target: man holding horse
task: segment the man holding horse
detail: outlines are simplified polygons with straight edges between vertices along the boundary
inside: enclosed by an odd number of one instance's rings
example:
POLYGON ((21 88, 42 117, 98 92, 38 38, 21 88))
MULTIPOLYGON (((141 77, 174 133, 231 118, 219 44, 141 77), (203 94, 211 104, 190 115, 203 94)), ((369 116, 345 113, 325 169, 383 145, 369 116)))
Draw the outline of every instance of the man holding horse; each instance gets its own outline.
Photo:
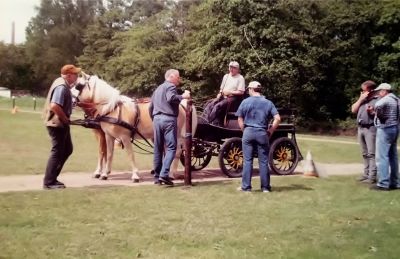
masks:
POLYGON ((181 96, 177 92, 177 88, 180 83, 180 78, 179 71, 175 69, 168 69, 165 74, 165 82, 156 88, 151 99, 151 104, 149 108, 150 114, 153 119, 154 137, 154 159, 155 183, 163 183, 169 185, 173 185, 172 179, 169 176, 170 167, 175 156, 177 148, 177 119, 179 112, 179 106, 182 99, 190 99, 190 92, 186 90, 181 96), (165 148, 165 156, 163 161, 164 146, 165 148))
POLYGON ((65 162, 72 153, 73 147, 70 132, 70 116, 72 112, 72 95, 70 90, 76 83, 81 69, 70 64, 61 67, 61 76, 53 82, 48 93, 45 106, 45 122, 52 144, 52 149, 47 164, 43 185, 43 189, 54 189, 65 188, 65 185, 57 180, 65 162))

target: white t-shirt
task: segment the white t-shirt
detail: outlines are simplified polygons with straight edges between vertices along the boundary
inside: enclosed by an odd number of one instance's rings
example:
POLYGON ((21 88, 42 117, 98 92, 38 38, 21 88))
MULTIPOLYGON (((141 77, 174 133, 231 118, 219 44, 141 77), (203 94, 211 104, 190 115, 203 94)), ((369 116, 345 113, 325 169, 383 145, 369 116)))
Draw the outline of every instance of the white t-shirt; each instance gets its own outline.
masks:
POLYGON ((239 74, 233 76, 230 74, 225 74, 222 81, 220 88, 221 91, 225 91, 225 90, 229 91, 233 91, 240 90, 244 92, 245 90, 245 81, 243 76, 239 74))

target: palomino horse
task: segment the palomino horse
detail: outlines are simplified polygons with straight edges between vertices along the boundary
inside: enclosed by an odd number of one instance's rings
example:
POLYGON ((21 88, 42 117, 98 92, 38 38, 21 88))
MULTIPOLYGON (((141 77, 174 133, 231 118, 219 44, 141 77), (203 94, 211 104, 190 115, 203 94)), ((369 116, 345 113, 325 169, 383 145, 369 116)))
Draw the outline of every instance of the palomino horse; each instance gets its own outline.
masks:
MULTIPOLYGON (((131 141, 138 138, 149 139, 153 139, 153 124, 148 110, 150 103, 145 101, 140 103, 126 96, 120 95, 119 91, 100 78, 82 73, 82 77, 78 79, 80 83, 71 90, 73 94, 77 99, 77 105, 82 108, 87 116, 100 122, 100 129, 95 129, 94 131, 99 143, 99 155, 97 168, 94 173, 94 177, 106 180, 111 171, 115 139, 118 140, 125 148, 131 162, 132 172, 132 179, 135 183, 139 181, 138 170, 136 166, 131 141)), ((179 158, 182 152, 183 140, 185 136, 186 110, 187 101, 183 100, 179 107, 179 115, 177 119, 178 127, 178 142, 176 155, 171 167, 171 172, 176 175, 179 163, 179 158)), ((195 107, 192 105, 192 113, 193 131, 194 133, 197 125, 197 117, 195 107)))

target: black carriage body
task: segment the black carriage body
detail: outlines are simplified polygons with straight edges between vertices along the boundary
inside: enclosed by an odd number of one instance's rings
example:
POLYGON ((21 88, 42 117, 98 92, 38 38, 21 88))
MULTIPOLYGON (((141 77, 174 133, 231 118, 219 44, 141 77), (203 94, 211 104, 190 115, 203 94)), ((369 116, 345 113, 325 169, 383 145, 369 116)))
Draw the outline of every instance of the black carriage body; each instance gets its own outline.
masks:
MULTIPOLYGON (((200 117, 194 137, 193 141, 192 156, 192 170, 200 170, 207 166, 210 161, 212 156, 218 156, 219 164, 222 171, 230 177, 240 177, 242 172, 243 158, 241 144, 242 132, 239 127, 236 116, 232 112, 226 115, 225 127, 221 127, 210 124, 205 121, 200 117)), ((270 138, 270 143, 269 166, 274 173, 283 175, 292 174, 302 156, 296 142, 295 133, 294 117, 293 110, 281 110, 279 112, 283 121, 278 127, 270 138)))

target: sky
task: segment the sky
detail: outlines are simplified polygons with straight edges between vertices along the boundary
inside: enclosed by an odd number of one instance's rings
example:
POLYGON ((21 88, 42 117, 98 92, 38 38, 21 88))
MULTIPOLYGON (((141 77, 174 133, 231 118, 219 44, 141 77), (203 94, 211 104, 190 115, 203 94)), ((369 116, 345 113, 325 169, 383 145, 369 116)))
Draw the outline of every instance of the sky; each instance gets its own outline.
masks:
POLYGON ((0 41, 3 41, 5 43, 11 43, 12 22, 15 21, 15 43, 25 43, 25 30, 28 25, 28 23, 32 17, 36 16, 35 6, 39 6, 41 0, 0 0, 0 41))

